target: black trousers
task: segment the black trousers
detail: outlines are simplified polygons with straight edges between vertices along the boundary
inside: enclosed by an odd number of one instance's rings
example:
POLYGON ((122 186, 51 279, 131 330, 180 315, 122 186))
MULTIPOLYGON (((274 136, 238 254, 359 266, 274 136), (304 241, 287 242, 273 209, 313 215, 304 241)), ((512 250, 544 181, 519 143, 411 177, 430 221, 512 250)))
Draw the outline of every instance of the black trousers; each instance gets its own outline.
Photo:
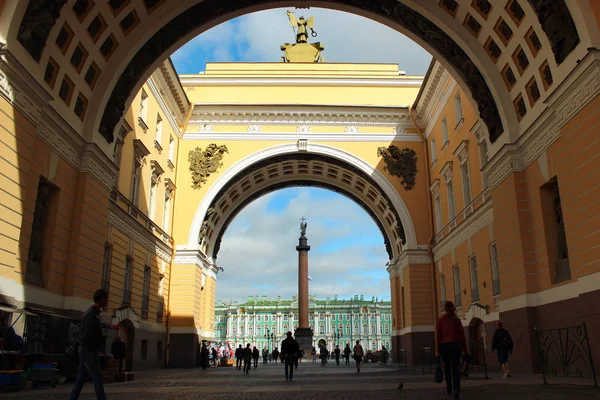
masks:
POLYGON ((242 360, 243 362, 242 358, 237 358, 236 361, 236 367, 237 369, 241 369, 242 365, 242 360))
POLYGON ((118 358, 119 362, 118 372, 123 372, 123 364, 124 358, 122 357, 120 357, 118 358))
POLYGON ((295 365, 295 361, 293 358, 289 357, 285 359, 285 375, 286 379, 293 379, 293 373, 295 365))
POLYGON ((339 364, 340 359, 339 355, 337 355, 335 356, 335 360, 337 364, 338 366, 339 364))
POLYGON ((253 358, 254 364, 254 368, 257 368, 258 362, 258 358, 253 358))
POLYGON ((349 361, 350 358, 349 357, 345 357, 345 361, 346 365, 349 365, 350 362, 349 361))
POLYGON ((248 373, 251 367, 251 360, 244 360, 244 368, 243 372, 246 373, 248 373))
POLYGON ((441 343, 439 351, 444 364, 445 380, 446 380, 447 390, 450 394, 453 391, 457 393, 460 392, 460 372, 461 350, 460 343, 452 342, 454 343, 441 343))

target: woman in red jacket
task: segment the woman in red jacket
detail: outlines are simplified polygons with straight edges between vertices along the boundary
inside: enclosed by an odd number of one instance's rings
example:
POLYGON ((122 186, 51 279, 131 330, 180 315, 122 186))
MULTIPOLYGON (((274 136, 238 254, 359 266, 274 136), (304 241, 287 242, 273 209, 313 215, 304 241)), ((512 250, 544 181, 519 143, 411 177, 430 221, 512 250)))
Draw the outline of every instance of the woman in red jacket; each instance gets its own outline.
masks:
POLYGON ((437 325, 437 348, 444 364, 447 389, 448 394, 453 394, 454 398, 458 399, 460 390, 460 368, 461 352, 466 352, 466 342, 462 324, 455 312, 455 307, 453 303, 449 301, 445 303, 445 314, 439 318, 437 325))

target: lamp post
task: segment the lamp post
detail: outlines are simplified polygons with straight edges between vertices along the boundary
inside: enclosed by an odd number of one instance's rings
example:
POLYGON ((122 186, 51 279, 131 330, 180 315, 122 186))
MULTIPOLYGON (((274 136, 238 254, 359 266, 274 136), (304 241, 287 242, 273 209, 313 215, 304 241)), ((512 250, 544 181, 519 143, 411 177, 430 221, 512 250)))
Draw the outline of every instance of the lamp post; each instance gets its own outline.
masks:
POLYGON ((267 340, 268 344, 267 345, 267 349, 268 347, 270 353, 271 349, 271 342, 275 340, 276 336, 273 332, 272 333, 268 327, 265 335, 264 336, 267 340))
POLYGON ((334 332, 333 337, 337 344, 338 347, 339 345, 339 341, 342 335, 341 333, 341 329, 339 327, 337 331, 338 332, 334 332))

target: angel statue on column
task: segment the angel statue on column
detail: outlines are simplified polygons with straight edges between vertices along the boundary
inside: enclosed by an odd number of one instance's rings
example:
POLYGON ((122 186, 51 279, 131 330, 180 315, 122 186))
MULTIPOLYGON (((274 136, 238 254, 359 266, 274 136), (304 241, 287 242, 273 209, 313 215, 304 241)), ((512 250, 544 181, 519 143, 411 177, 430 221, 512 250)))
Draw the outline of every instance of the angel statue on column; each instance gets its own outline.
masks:
POLYGON ((307 19, 305 19, 302 15, 298 20, 295 16, 291 11, 287 11, 287 15, 293 28, 297 28, 296 37, 296 43, 308 43, 308 35, 307 28, 311 30, 311 36, 316 38, 317 33, 314 29, 314 16, 307 19))

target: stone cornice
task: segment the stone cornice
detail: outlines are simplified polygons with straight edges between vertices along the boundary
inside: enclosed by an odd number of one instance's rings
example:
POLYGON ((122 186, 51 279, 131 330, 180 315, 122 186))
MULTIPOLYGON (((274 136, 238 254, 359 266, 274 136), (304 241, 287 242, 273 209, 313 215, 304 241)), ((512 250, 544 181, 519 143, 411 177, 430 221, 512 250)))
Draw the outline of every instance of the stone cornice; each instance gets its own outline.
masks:
POLYGON ((223 77, 203 75, 195 75, 193 76, 180 76, 181 85, 185 87, 220 86, 281 86, 302 87, 304 86, 315 87, 421 87, 424 78, 416 77, 399 76, 391 78, 349 78, 341 77, 337 78, 325 77, 235 77, 223 77))
POLYGON ((195 265, 200 268, 206 276, 216 279, 219 268, 213 263, 203 254, 201 250, 178 249, 174 258, 174 264, 183 265, 195 265))
POLYGON ((187 126, 202 125, 244 125, 248 126, 273 125, 285 125, 308 126, 312 125, 337 126, 369 126, 399 128, 410 128, 415 126, 409 117, 408 109, 403 108, 395 109, 384 109, 353 107, 287 107, 270 109, 263 107, 258 108, 254 107, 241 108, 224 106, 214 110, 194 111, 187 126))
POLYGON ((96 144, 92 143, 87 143, 85 146, 81 156, 81 160, 79 168, 80 172, 89 174, 102 184, 106 190, 110 192, 113 188, 114 181, 117 170, 116 166, 96 144))
POLYGON ((440 259, 481 230, 493 222, 493 211, 491 198, 489 199, 469 216, 467 218, 462 224, 451 232, 433 247, 434 261, 437 263, 440 259))
POLYGON ((160 258, 168 263, 172 263, 173 249, 156 236, 144 226, 111 200, 108 215, 108 221, 109 225, 117 229, 131 239, 142 245, 146 249, 154 253, 160 258))
POLYGON ((157 73, 160 72, 161 77, 167 85, 169 89, 169 99, 177 108, 183 117, 187 115, 191 105, 181 84, 179 77, 174 68, 170 59, 168 59, 159 66, 157 73))
MULTIPOLYGON (((202 140, 233 141, 248 141, 252 140, 269 141, 291 141, 295 142, 303 140, 310 141, 345 142, 413 142, 419 143, 423 141, 422 136, 415 134, 381 134, 375 133, 357 134, 337 133, 333 132, 329 133, 325 132, 317 133, 285 132, 263 133, 216 133, 210 132, 206 133, 190 132, 186 132, 183 137, 183 140, 202 140)), ((299 150, 305 150, 300 147, 299 150)))
POLYGON ((392 263, 388 266, 387 271, 390 275, 390 278, 399 277, 403 277, 403 272, 406 267, 410 265, 419 264, 431 264, 431 258, 427 250, 404 250, 399 256, 396 262, 392 263))

